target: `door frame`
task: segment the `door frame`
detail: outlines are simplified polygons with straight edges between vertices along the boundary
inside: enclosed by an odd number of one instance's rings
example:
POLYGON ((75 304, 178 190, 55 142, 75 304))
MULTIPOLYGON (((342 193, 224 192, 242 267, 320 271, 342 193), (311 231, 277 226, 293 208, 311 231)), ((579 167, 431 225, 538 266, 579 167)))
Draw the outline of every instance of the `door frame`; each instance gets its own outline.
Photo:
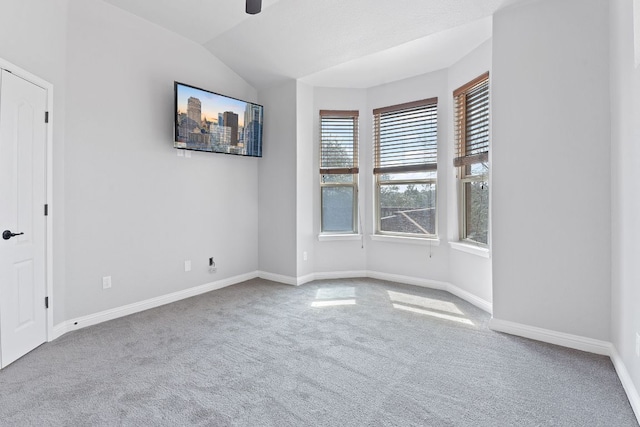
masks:
POLYGON ((54 319, 53 312, 55 304, 54 292, 53 265, 54 252, 53 237, 53 219, 54 215, 53 192, 53 119, 55 116, 53 113, 53 85, 47 81, 7 61, 0 57, 0 68, 9 71, 16 76, 21 78, 45 90, 46 92, 46 110, 48 113, 48 122, 46 128, 46 145, 45 154, 46 158, 45 169, 46 184, 45 187, 45 202, 48 206, 48 214, 45 218, 45 284, 49 305, 46 315, 46 339, 48 343, 55 338, 53 323, 54 319))

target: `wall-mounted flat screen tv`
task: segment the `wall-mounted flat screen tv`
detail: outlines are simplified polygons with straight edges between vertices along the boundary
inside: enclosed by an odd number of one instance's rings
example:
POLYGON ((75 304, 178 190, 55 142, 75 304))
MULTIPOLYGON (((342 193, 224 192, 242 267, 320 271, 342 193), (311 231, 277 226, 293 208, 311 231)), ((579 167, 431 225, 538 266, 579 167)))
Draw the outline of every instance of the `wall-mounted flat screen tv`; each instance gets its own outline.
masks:
POLYGON ((175 148, 258 157, 262 157, 263 106, 250 102, 243 101, 175 81, 174 85, 175 99, 175 148))

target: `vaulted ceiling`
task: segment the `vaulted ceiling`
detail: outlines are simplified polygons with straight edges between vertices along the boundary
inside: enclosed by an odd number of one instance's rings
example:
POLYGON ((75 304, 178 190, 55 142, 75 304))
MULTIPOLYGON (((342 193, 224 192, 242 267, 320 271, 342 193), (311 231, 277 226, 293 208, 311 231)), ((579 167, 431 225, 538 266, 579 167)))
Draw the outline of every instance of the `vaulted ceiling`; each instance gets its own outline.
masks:
POLYGON ((286 79, 294 78, 319 86, 364 88, 444 68, 449 66, 491 37, 491 15, 510 0, 263 0, 262 13, 255 15, 244 14, 245 0, 103 0, 202 45, 256 88, 268 87, 286 79))

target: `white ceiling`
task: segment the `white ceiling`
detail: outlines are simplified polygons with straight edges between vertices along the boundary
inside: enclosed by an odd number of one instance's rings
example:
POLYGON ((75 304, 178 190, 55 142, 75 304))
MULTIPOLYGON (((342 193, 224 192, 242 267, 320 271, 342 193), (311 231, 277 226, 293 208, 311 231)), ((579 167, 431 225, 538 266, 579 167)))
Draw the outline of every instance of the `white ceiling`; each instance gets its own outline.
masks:
POLYGON ((103 0, 111 4, 201 44, 256 88, 268 87, 291 77, 318 86, 365 88, 447 67, 491 37, 491 15, 509 0, 263 0, 262 13, 248 16, 244 11, 245 0, 103 0))
POLYGON ((446 30, 377 52, 348 61, 303 77, 299 80, 314 86, 361 88, 366 88, 446 68, 458 61, 461 57, 470 52, 492 36, 492 20, 490 16, 473 22, 446 30))

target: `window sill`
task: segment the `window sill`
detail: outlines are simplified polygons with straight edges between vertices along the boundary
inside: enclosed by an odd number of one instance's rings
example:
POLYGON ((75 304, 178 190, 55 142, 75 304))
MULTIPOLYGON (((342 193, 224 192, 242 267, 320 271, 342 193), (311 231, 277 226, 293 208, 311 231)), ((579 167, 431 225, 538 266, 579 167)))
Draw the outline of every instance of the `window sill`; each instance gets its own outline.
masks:
POLYGON ((397 243, 422 245, 439 246, 440 242, 439 238, 429 238, 400 236, 386 235, 375 234, 370 236, 372 241, 379 241, 397 243))
POLYGON ((344 241, 357 240, 361 240, 362 235, 358 234, 318 234, 318 241, 344 241))
POLYGON ((449 242, 450 247, 456 250, 486 258, 490 258, 490 250, 487 248, 467 243, 461 242, 449 242))

